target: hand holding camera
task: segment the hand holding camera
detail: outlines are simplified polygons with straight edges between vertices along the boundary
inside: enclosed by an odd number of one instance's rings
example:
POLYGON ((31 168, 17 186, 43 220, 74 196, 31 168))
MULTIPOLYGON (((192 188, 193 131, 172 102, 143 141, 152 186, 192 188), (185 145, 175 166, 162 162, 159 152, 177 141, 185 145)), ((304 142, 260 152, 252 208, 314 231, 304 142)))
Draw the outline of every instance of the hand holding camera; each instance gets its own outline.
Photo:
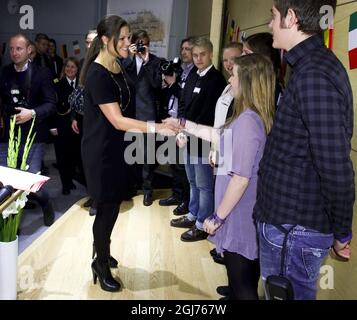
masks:
POLYGON ((141 40, 134 44, 132 44, 130 45, 129 50, 130 52, 139 56, 144 62, 144 64, 148 62, 149 60, 149 48, 148 46, 144 44, 142 40, 141 40))

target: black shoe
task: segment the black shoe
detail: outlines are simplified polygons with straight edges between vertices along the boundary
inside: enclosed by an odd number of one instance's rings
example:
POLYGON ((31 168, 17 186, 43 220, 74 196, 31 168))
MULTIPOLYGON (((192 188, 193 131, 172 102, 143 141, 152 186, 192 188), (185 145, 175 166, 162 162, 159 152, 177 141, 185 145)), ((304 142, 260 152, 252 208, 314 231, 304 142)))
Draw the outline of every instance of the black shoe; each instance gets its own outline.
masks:
POLYGON ((219 298, 220 301, 227 301, 231 300, 230 297, 226 296, 219 298))
POLYGON ((229 297, 231 292, 229 286, 219 286, 216 288, 216 292, 220 295, 225 297, 229 297))
POLYGON ((49 203, 44 207, 42 208, 43 212, 43 217, 44 225, 46 226, 50 226, 54 223, 55 217, 54 209, 53 208, 51 202, 47 202, 49 203))
POLYGON ((115 292, 120 291, 121 287, 120 283, 115 280, 112 275, 109 267, 109 263, 107 262, 103 264, 98 263, 96 259, 92 262, 91 269, 92 267, 93 279, 95 285, 97 281, 98 278, 100 283, 101 288, 105 291, 111 292, 115 292))
POLYGON ((152 194, 148 193, 146 193, 144 194, 143 205, 146 206, 151 206, 153 202, 152 198, 152 194))
POLYGON ((224 259, 220 254, 216 254, 218 255, 212 256, 212 257, 215 263, 223 265, 225 265, 224 259))
POLYGON ((169 198, 163 199, 159 201, 159 205, 162 206, 168 206, 179 205, 180 203, 180 201, 174 196, 170 196, 169 198))
POLYGON ((63 188, 62 190, 62 194, 65 195, 70 195, 70 191, 71 192, 69 188, 63 188))
MULTIPOLYGON (((110 268, 114 268, 112 269, 118 268, 118 261, 114 258, 111 256, 109 258, 109 264, 110 268)), ((96 249, 94 243, 93 244, 92 255, 92 259, 95 259, 96 255, 96 249)))
POLYGON ((218 254, 216 250, 216 248, 215 248, 211 250, 210 249, 210 254, 212 257, 217 255, 218 254))
POLYGON ((193 221, 189 220, 187 216, 183 216, 183 217, 176 219, 172 219, 170 223, 170 224, 172 227, 181 228, 191 228, 195 225, 195 221, 193 221))
POLYGON ((174 215, 179 216, 187 214, 189 212, 188 207, 186 202, 181 202, 174 210, 174 212, 173 210, 174 215))
POLYGON ((97 212, 97 209, 93 207, 90 207, 89 212, 89 216, 96 216, 97 212))
POLYGON ((35 203, 31 201, 27 201, 25 205, 24 209, 32 210, 36 208, 36 204, 35 203))
POLYGON ((181 235, 181 240, 185 242, 192 242, 204 240, 208 237, 208 233, 207 233, 204 231, 200 230, 195 226, 192 227, 192 228, 181 235))
POLYGON ((90 197, 83 205, 84 208, 91 207, 93 203, 93 201, 90 197))

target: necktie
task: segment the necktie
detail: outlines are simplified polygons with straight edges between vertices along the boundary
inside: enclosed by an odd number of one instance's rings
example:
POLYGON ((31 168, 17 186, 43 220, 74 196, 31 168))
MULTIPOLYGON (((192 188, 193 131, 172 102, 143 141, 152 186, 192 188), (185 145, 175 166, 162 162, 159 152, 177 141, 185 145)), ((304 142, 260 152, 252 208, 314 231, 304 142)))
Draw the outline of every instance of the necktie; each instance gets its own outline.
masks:
POLYGON ((73 89, 75 89, 74 81, 70 81, 72 82, 70 84, 73 89))

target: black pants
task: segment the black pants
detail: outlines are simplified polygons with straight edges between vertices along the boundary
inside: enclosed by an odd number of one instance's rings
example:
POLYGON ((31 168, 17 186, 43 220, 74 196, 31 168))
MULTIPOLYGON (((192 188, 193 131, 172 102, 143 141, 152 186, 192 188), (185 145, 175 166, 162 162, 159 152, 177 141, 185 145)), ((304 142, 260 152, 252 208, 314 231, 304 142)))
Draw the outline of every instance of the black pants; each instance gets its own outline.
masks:
POLYGON ((120 208, 120 204, 116 203, 97 203, 97 211, 95 219, 93 226, 93 230, 94 242, 96 248, 97 254, 97 259, 99 263, 103 263, 107 262, 110 256, 110 240, 111 234, 119 213, 120 208))
POLYGON ((258 259, 253 261, 246 258, 238 254, 225 251, 224 254, 224 259, 228 277, 231 294, 230 299, 235 300, 258 300, 258 284, 260 276, 260 268, 258 259))

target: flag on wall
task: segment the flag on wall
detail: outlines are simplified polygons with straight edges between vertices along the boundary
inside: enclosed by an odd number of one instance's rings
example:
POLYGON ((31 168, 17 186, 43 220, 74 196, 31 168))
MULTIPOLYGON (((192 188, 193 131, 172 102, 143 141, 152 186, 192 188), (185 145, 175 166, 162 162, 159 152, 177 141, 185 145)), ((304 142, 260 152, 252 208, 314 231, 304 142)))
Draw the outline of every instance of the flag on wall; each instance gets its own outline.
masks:
POLYGON ((235 29, 235 21, 232 19, 230 28, 229 33, 229 41, 232 42, 233 40, 235 29))
POLYGON ((351 70, 357 68, 357 12, 355 12, 355 13, 351 15, 350 21, 349 36, 349 50, 350 68, 351 70))
POLYGON ((325 30, 324 34, 324 38, 326 47, 332 50, 333 48, 333 38, 334 30, 333 26, 325 30))
POLYGON ((80 49, 79 41, 77 40, 72 42, 73 44, 73 50, 75 55, 80 55, 81 50, 80 49))
POLYGON ((65 59, 68 57, 67 48, 67 47, 65 44, 61 46, 61 50, 62 58, 65 59))
POLYGON ((3 56, 5 54, 6 48, 6 43, 2 43, 2 45, 0 42, 0 56, 3 56))

